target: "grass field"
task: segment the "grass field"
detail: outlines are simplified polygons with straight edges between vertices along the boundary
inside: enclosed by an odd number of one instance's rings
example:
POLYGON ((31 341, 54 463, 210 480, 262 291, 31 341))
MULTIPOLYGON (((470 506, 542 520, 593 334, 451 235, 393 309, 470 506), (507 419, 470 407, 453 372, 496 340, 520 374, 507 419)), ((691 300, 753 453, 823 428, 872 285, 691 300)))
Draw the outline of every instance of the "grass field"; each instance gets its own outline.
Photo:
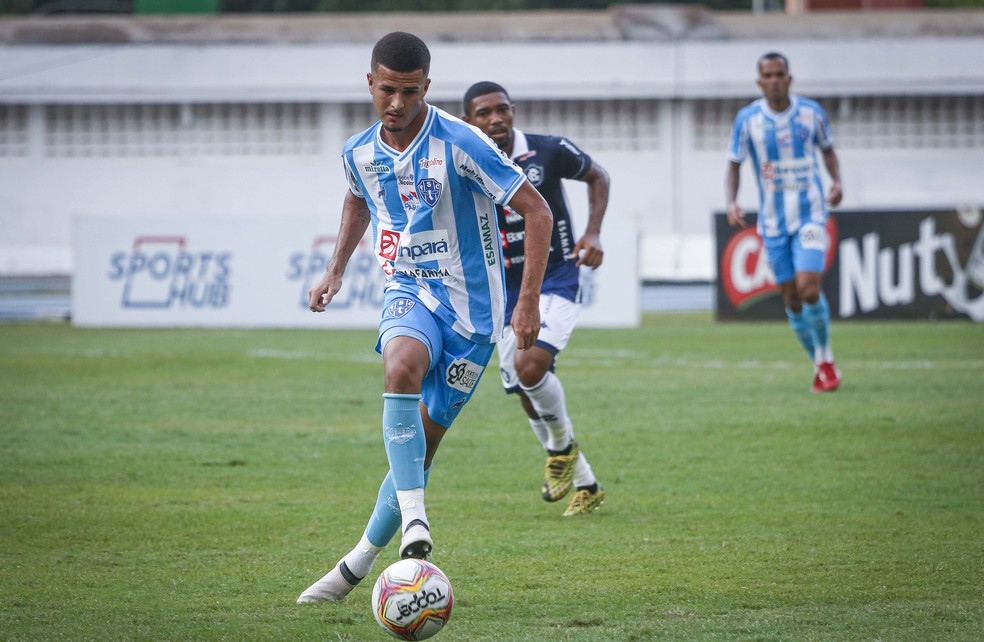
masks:
MULTIPOLYGON (((558 365, 582 445, 609 494, 606 506, 584 519, 561 518, 563 504, 545 504, 538 494, 543 457, 516 401, 502 394, 493 368, 441 447, 427 501, 436 543, 434 560, 452 578, 457 602, 451 623, 436 639, 450 641, 586 640, 967 640, 984 640, 984 327, 967 323, 835 323, 834 342, 845 384, 834 394, 810 395, 811 369, 783 323, 716 324, 705 313, 648 315, 636 331, 579 330, 558 365)), ((371 577, 344 604, 296 606, 295 597, 354 545, 364 526, 386 467, 380 435, 381 371, 370 331, 85 330, 44 324, 0 326, 0 639, 6 640, 386 640, 367 607, 372 583, 383 565, 396 560, 396 544, 386 550, 371 577)))

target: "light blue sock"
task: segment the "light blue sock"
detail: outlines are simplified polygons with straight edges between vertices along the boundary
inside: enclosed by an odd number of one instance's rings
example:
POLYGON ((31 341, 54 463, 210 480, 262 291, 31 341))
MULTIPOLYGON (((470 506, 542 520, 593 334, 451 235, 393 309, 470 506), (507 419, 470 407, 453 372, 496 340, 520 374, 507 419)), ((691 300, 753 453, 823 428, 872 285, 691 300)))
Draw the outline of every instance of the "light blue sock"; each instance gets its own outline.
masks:
POLYGON ((798 339, 812 362, 815 353, 813 333, 811 328, 807 321, 804 311, 797 313, 786 307, 786 315, 793 330, 798 339))
MULTIPOLYGON (((401 528, 401 513, 392 476, 391 470, 384 479, 378 491, 376 505, 366 528, 365 533, 369 541, 375 546, 384 548, 401 528)), ((424 487, 428 484, 431 467, 424 470, 424 487)))
POLYGON ((817 302, 812 304, 804 303, 802 316, 810 331, 815 348, 825 351, 829 346, 830 309, 825 295, 821 292, 820 296, 817 302))
POLYGON ((419 408, 421 394, 406 394, 384 393, 383 420, 383 437, 392 475, 392 479, 396 490, 406 490, 424 488, 423 464, 426 454, 426 438, 419 408))

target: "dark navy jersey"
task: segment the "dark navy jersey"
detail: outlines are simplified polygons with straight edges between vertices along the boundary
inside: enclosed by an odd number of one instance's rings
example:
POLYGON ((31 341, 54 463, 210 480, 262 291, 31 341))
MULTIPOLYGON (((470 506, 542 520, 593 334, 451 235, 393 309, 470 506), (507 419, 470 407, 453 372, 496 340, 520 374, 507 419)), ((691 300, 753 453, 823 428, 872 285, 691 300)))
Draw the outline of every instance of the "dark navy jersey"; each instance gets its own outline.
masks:
MULTIPOLYGON (((524 172, 530 182, 546 200, 554 219, 549 257, 541 292, 545 294, 556 294, 572 301, 578 301, 579 269, 576 265, 576 258, 568 258, 577 243, 562 179, 580 179, 591 169, 591 158, 568 140, 562 137, 528 134, 514 129, 513 160, 524 172)), ((521 286, 524 256, 525 225, 523 217, 508 207, 497 206, 505 266, 507 295, 506 322, 509 322, 521 286)))

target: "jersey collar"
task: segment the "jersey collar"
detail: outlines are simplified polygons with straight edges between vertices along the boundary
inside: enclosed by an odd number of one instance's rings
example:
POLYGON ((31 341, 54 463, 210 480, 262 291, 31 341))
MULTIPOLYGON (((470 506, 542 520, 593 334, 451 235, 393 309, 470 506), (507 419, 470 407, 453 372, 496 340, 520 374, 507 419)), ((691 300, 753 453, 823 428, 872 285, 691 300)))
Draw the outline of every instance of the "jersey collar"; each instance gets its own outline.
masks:
POLYGON ((515 159, 529 152, 528 142, 525 134, 520 129, 513 128, 513 132, 514 138, 511 159, 515 159))
POLYGON ((403 159, 411 157, 424 139, 428 136, 432 123, 436 116, 436 112, 434 107, 425 103, 427 114, 421 128, 417 133, 409 145, 404 151, 400 152, 383 141, 382 132, 383 130, 381 121, 377 123, 376 138, 378 146, 388 155, 395 159, 403 159))
POLYGON ((788 107, 781 112, 776 112, 769 107, 768 100, 764 97, 760 99, 763 111, 774 119, 778 120, 782 120, 788 117, 795 112, 799 101, 797 96, 791 93, 789 96, 790 103, 788 107))

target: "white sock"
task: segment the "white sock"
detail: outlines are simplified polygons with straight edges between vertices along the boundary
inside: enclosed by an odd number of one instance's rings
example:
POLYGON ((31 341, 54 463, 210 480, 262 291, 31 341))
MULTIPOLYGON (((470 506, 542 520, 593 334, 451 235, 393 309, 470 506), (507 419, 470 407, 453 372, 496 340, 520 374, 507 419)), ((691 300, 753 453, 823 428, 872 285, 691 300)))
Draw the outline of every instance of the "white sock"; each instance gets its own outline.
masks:
POLYGON ((548 429, 545 422, 541 419, 534 419, 530 418, 529 421, 531 427, 535 435, 545 450, 547 447, 549 436, 548 429))
POLYGON ((583 452, 580 450, 578 458, 575 462, 574 470, 573 483, 576 488, 590 486, 594 485, 597 481, 592 469, 583 452))
POLYGON ((426 515, 424 500, 424 489, 420 488, 407 490, 397 490, 396 493, 400 506, 402 519, 402 527, 401 532, 405 532, 409 524, 415 520, 420 520, 429 525, 426 515))
POLYGON ((819 346, 817 349, 817 356, 822 360, 817 363, 833 363, 834 359, 831 346, 828 345, 821 348, 819 346))
POLYGON ((364 533, 359 544, 342 559, 348 568, 356 577, 363 578, 367 576, 383 548, 375 546, 370 542, 364 533))
POLYGON ((571 429, 567 415, 564 391, 560 381, 552 372, 547 372, 543 379, 535 386, 531 388, 522 387, 537 413, 544 422, 548 431, 547 449, 554 451, 560 451, 566 449, 571 440, 571 429))

